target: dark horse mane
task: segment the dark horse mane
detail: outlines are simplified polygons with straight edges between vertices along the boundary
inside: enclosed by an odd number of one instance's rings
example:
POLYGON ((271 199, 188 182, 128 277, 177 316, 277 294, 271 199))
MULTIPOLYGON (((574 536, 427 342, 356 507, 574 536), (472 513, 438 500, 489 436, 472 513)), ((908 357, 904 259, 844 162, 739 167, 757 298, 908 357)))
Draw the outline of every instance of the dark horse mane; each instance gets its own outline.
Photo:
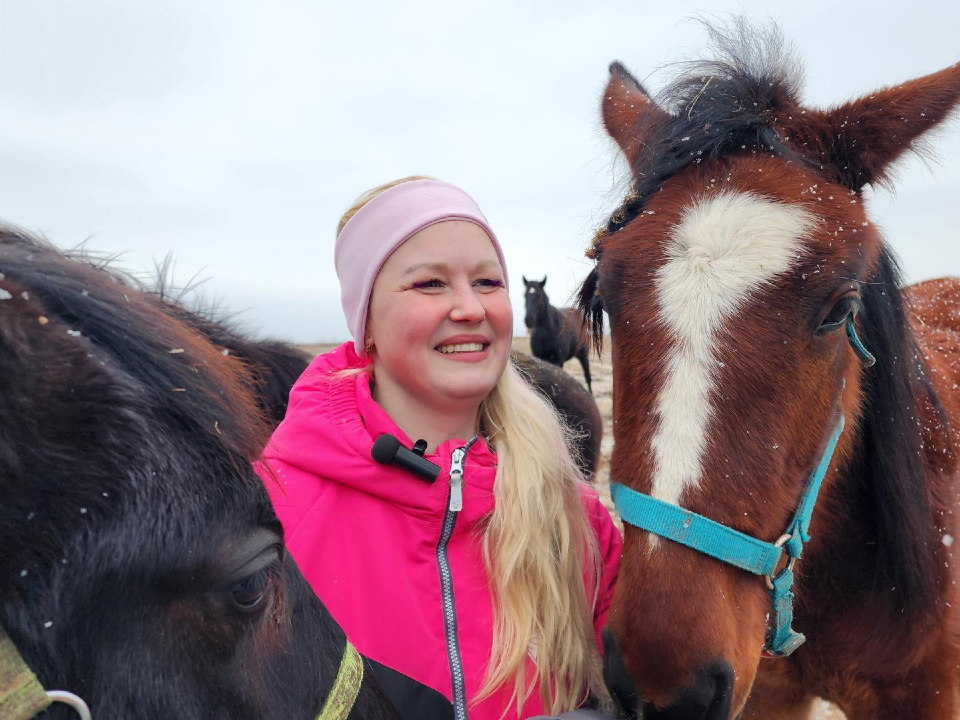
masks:
MULTIPOLYGON (((68 257, 42 241, 15 230, 0 228, 3 285, 13 292, 20 286, 26 312, 42 309, 37 321, 37 337, 0 337, 0 419, 7 417, 9 446, 0 445, 0 467, 18 468, 23 448, 33 448, 38 457, 49 458, 45 480, 16 495, 17 502, 0 497, 9 512, 4 516, 16 523, 34 507, 47 507, 44 497, 55 490, 47 485, 57 477, 74 479, 54 492, 76 498, 76 506, 90 506, 90 486, 106 489, 88 509, 91 520, 118 503, 124 467, 133 466, 162 468, 172 452, 154 431, 157 426, 192 438, 191 445, 199 453, 224 453, 234 467, 245 466, 258 457, 271 427, 248 394, 253 379, 242 363, 225 356, 199 335, 173 320, 159 297, 137 292, 117 274, 68 257), (105 468, 102 478, 78 474, 75 465, 86 451, 85 436, 108 438, 106 456, 86 466, 105 468), (55 417, 53 409, 63 404, 49 394, 63 391, 69 377, 77 377, 74 393, 84 393, 84 399, 68 406, 87 408, 85 416, 55 417), (35 362, 50 380, 34 388, 8 387, 4 378, 24 377, 16 363, 35 362), (37 418, 44 428, 23 424, 17 405, 26 394, 42 407, 46 399, 50 412, 37 418), (135 427, 147 438, 136 457, 124 439, 135 427)), ((16 558, 17 542, 0 542, 9 551, 0 561, 0 567, 17 568, 28 566, 26 558, 16 558)), ((40 560, 56 550, 55 538, 39 539, 40 546, 18 549, 40 560)), ((82 518, 74 511, 56 521, 65 536, 82 518)), ((248 482, 250 492, 260 492, 254 473, 237 473, 238 482, 248 482)), ((0 541, 18 533, 17 525, 6 528, 0 522, 0 541)), ((145 484, 137 490, 146 494, 160 490, 145 484)))
MULTIPOLYGON (((925 397, 938 413, 945 428, 948 420, 935 391, 928 378, 924 360, 907 318, 901 271, 893 252, 884 245, 872 276, 862 286, 863 309, 858 319, 863 341, 874 350, 877 364, 863 372, 864 396, 860 434, 863 441, 854 464, 866 481, 867 498, 876 522, 878 561, 876 581, 878 589, 891 588, 898 611, 917 616, 931 610, 936 602, 939 571, 929 544, 933 539, 929 529, 936 526, 924 464, 924 448, 919 428, 920 402, 925 397)), ((949 432, 944 432, 944 442, 950 443, 949 432)))
MULTIPOLYGON (((823 148, 805 148, 803 154, 789 144, 773 124, 778 114, 802 111, 799 99, 802 70, 775 25, 764 32, 753 30, 744 20, 737 20, 727 28, 707 26, 720 60, 684 64, 685 71, 658 96, 658 102, 639 123, 646 141, 632 167, 633 189, 596 237, 590 255, 597 261, 578 292, 578 305, 584 317, 583 329, 599 352, 603 341, 603 308, 598 273, 605 238, 615 234, 634 221, 664 182, 689 166, 736 155, 769 154, 804 167, 811 172, 858 192, 864 184, 862 176, 825 158, 823 148)), ((947 421, 926 372, 924 361, 907 319, 900 272, 894 253, 884 244, 872 276, 863 285, 862 337, 878 358, 876 366, 864 372, 865 395, 860 431, 863 441, 854 463, 865 483, 867 503, 875 518, 878 552, 875 582, 878 588, 892 588, 897 610, 917 617, 934 608, 939 572, 929 546, 929 528, 935 526, 923 466, 923 445, 917 422, 920 398, 926 397, 947 421)), ((610 71, 627 77, 640 86, 623 67, 614 62, 610 71)))

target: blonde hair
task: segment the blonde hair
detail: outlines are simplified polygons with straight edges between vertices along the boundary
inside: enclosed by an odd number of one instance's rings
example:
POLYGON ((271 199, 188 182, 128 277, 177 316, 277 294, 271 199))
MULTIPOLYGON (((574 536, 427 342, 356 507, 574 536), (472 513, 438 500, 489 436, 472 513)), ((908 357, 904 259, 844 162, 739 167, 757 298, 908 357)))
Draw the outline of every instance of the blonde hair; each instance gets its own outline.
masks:
MULTIPOLYGON (((495 602, 491 656, 484 684, 474 702, 488 698, 501 688, 512 684, 511 703, 515 702, 518 714, 539 680, 541 705, 552 715, 579 707, 589 695, 606 698, 593 622, 601 571, 599 544, 580 498, 584 479, 570 452, 570 432, 548 400, 529 384, 510 360, 496 385, 480 405, 480 429, 496 452, 495 507, 483 529, 481 541, 484 560, 495 602), (527 678, 527 656, 535 660, 536 677, 527 678), (588 592, 585 577, 592 586, 588 592)), ((364 205, 379 194, 406 181, 436 178, 414 175, 379 186, 362 194, 340 219, 337 234, 364 205)))
POLYGON ((511 360, 495 387, 480 406, 480 427, 498 455, 494 509, 483 535, 483 552, 495 599, 493 645, 486 681, 477 699, 489 696, 501 686, 513 681, 513 696, 519 712, 532 690, 534 680, 539 680, 541 701, 545 710, 554 715, 580 706, 589 694, 606 698, 592 618, 599 590, 601 568, 598 541, 581 501, 583 477, 570 452, 570 434, 551 403, 525 380, 511 360), (537 678, 526 678, 526 657, 534 654, 537 678), (588 593, 585 577, 592 586, 588 593))

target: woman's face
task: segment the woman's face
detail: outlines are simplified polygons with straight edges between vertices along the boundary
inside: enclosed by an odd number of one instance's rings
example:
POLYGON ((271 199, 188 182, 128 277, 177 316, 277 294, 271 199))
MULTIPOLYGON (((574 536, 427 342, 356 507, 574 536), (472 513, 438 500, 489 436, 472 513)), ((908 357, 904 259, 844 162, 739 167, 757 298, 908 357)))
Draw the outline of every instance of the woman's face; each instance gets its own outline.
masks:
POLYGON ((390 255, 377 275, 370 299, 366 340, 374 346, 372 353, 376 383, 390 383, 418 404, 438 405, 470 401, 479 404, 495 386, 508 361, 512 337, 512 310, 499 260, 491 240, 480 226, 464 221, 445 221, 428 227, 412 236, 390 255))

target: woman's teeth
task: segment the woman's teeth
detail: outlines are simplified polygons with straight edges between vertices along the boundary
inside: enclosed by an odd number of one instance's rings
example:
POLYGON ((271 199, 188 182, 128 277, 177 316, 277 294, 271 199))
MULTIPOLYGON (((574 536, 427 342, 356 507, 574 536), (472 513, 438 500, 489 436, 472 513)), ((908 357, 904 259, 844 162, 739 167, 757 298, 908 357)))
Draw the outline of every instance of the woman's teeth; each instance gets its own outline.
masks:
POLYGON ((464 343, 462 344, 457 344, 440 346, 436 349, 442 353, 448 354, 462 352, 479 352, 483 350, 484 345, 481 343, 464 343))

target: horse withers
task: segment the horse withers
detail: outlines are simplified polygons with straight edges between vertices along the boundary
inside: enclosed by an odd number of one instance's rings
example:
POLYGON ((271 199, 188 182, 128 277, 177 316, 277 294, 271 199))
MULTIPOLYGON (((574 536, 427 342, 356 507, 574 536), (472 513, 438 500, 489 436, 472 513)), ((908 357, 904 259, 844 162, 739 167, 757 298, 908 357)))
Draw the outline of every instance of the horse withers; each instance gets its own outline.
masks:
POLYGON ((852 719, 954 719, 960 714, 957 569, 954 556, 960 439, 960 279, 930 281, 902 289, 895 259, 865 209, 863 187, 887 181, 891 165, 955 109, 960 99, 960 64, 823 111, 800 104, 796 64, 784 56, 779 31, 758 32, 736 22, 728 31, 713 31, 723 59, 694 67, 655 101, 623 67, 614 63, 602 102, 603 122, 633 169, 633 187, 590 249, 596 265, 581 290, 581 304, 600 334, 604 310, 609 316, 613 346, 615 445, 610 466, 616 502, 626 520, 623 563, 609 619, 608 680, 624 705, 648 719, 807 718, 817 695, 832 700, 852 719))
POLYGON ((575 356, 580 363, 588 390, 592 393, 591 376, 589 366, 589 344, 583 341, 580 331, 582 317, 577 309, 559 309, 551 305, 544 289, 547 279, 545 275, 542 281, 528 281, 526 277, 522 277, 525 288, 525 323, 530 332, 530 345, 532 354, 536 357, 560 367, 568 360, 575 356))
MULTIPOLYGON (((273 371, 266 364, 251 372, 249 351, 212 344, 199 323, 186 320, 154 294, 142 292, 104 270, 68 258, 56 250, 14 232, 0 232, 0 548, 0 623, 24 662, 47 690, 66 690, 86 700, 95 718, 303 718, 394 718, 398 717, 369 672, 361 676, 362 662, 285 552, 282 532, 262 483, 251 467, 270 431, 253 394, 273 371)), ((55 703, 43 717, 75 719, 74 710, 55 703)))

